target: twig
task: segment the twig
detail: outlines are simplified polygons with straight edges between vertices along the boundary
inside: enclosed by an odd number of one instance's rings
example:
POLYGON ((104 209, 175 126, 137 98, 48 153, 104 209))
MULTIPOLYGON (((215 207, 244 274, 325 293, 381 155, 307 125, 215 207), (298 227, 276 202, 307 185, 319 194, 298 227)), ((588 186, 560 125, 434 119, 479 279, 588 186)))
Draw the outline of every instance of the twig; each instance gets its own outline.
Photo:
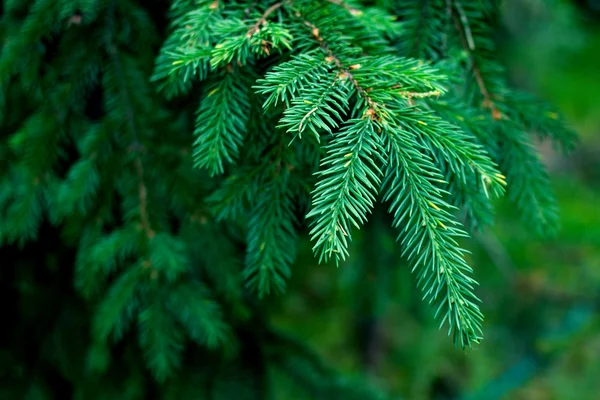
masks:
POLYGON ((358 15, 362 15, 362 11, 354 8, 350 6, 341 0, 325 0, 331 3, 342 7, 348 11, 353 15, 358 16, 358 15))
POLYGON ((420 98, 433 97, 437 97, 441 96, 441 92, 439 90, 435 90, 433 91, 422 92, 418 92, 402 91, 397 93, 410 99, 411 98, 420 98))
POLYGON ((126 113, 127 124, 133 138, 133 144, 130 149, 136 154, 134 162, 138 179, 138 194, 140 205, 140 222, 148 238, 151 239, 156 235, 152 229, 149 220, 147 209, 147 191, 144 179, 143 169, 140 155, 141 147, 134 121, 134 114, 128 92, 125 89, 126 81, 123 75, 121 63, 117 53, 116 45, 112 41, 112 36, 107 39, 108 51, 115 65, 116 75, 119 82, 119 86, 123 100, 126 113))
POLYGON ((483 78, 481 72, 478 68, 470 46, 468 41, 466 32, 462 29, 461 22, 455 13, 453 13, 453 19, 463 46, 469 55, 472 69, 480 91, 484 98, 483 106, 491 110, 493 119, 498 120, 503 116, 494 103, 483 78))
POLYGON ((135 163, 136 171, 138 178, 139 183, 139 187, 138 191, 139 193, 140 211, 140 220, 143 228, 148 238, 151 239, 155 236, 155 232, 152 229, 149 220, 147 209, 147 192, 146 187, 144 181, 144 176, 142 164, 140 156, 136 154, 135 163))
POLYGON ((268 8, 252 27, 246 35, 247 39, 251 37, 259 31, 261 26, 265 23, 269 15, 290 2, 290 0, 285 0, 287 1, 282 1, 274 4, 268 8))
POLYGON ((454 0, 454 3, 459 14, 464 30, 465 36, 467 40, 470 50, 473 51, 475 50, 475 45, 473 37, 470 28, 469 22, 465 12, 461 4, 458 0, 454 0))
POLYGON ((316 107, 312 109, 311 110, 311 111, 304 116, 301 121, 299 125, 299 129, 301 132, 304 123, 307 118, 312 114, 318 110, 318 108, 316 107))
POLYGON ((326 60, 334 62, 340 73, 340 78, 347 78, 352 84, 357 91, 366 101, 369 109, 367 114, 371 116, 380 114, 376 111, 380 106, 372 100, 365 89, 361 87, 357 80, 354 77, 350 70, 360 68, 360 65, 353 65, 348 68, 344 67, 338 57, 333 52, 320 34, 318 27, 308 21, 303 20, 305 25, 311 28, 311 32, 316 41, 318 42, 321 48, 327 55, 326 60))

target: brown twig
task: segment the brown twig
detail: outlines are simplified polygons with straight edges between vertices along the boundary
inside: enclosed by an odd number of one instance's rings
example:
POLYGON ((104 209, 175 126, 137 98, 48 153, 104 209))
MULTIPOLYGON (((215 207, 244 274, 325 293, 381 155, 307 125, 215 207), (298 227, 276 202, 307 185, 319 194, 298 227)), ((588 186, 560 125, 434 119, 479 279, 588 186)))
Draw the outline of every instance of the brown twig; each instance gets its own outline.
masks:
POLYGON ((343 79, 346 78, 350 81, 361 97, 363 97, 367 103, 368 107, 367 115, 372 116, 379 115, 378 109, 379 105, 372 100, 365 89, 361 86, 350 71, 354 69, 360 69, 360 64, 353 65, 347 68, 343 66, 340 60, 333 52, 322 37, 318 28, 313 24, 308 21, 304 20, 304 24, 311 29, 311 33, 314 38, 319 44, 322 50, 327 54, 326 59, 327 61, 334 62, 339 71, 339 77, 343 79))
POLYGON ((422 98, 433 97, 437 97, 441 96, 441 92, 438 90, 433 90, 435 91, 421 92, 417 92, 403 91, 399 92, 399 94, 408 98, 422 98))
POLYGON ((477 65, 467 38, 467 35, 461 24, 459 17, 453 13, 453 19, 464 49, 468 52, 472 69, 480 91, 484 98, 483 106, 490 109, 492 113, 492 118, 496 120, 500 119, 503 116, 494 103, 479 69, 477 65))
POLYGON ((341 0, 325 0, 331 3, 342 7, 348 11, 353 15, 358 16, 358 15, 362 15, 362 11, 354 8, 350 6, 341 0))
POLYGON ((151 239, 155 236, 155 233, 151 227, 149 220, 147 208, 147 191, 144 180, 144 174, 141 159, 138 154, 135 158, 135 165, 136 171, 138 178, 138 194, 140 206, 140 218, 141 224, 148 238, 151 239))
MULTIPOLYGON (((124 105, 127 125, 133 138, 133 143, 128 150, 136 153, 134 162, 138 179, 138 194, 140 205, 140 222, 148 238, 151 239, 156 235, 152 229, 149 220, 147 209, 147 192, 144 180, 142 164, 140 154, 144 148, 141 146, 134 121, 134 112, 131 104, 131 100, 129 94, 126 89, 126 81, 122 69, 121 62, 117 54, 117 48, 113 41, 112 36, 110 36, 107 42, 108 52, 113 61, 115 67, 117 79, 119 80, 119 87, 124 105)), ((114 13, 115 2, 113 3, 111 8, 114 13)))
POLYGON ((470 25, 468 19, 464 10, 461 4, 458 0, 454 0, 454 4, 461 20, 464 31, 465 37, 467 41, 470 50, 473 51, 475 50, 475 45, 473 37, 470 29, 470 25))
POLYGON ((259 31, 261 26, 267 21, 268 16, 283 6, 289 3, 291 1, 287 0, 286 1, 282 1, 274 4, 268 8, 247 33, 245 37, 250 38, 259 31))

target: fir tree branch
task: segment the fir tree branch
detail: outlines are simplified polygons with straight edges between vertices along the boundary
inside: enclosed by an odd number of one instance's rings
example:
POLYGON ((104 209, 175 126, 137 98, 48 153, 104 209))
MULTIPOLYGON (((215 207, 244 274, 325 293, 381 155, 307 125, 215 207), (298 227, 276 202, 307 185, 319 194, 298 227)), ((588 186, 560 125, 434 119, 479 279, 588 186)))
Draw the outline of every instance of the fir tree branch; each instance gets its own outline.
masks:
POLYGON ((476 282, 469 276, 472 271, 464 259, 464 251, 457 243, 458 238, 468 236, 449 212, 451 208, 442 198, 448 193, 439 188, 439 183, 445 183, 438 169, 429 157, 420 155, 420 149, 404 145, 409 138, 403 129, 391 126, 382 126, 381 130, 385 141, 386 153, 391 154, 391 160, 387 163, 383 185, 384 201, 390 201, 389 211, 394 216, 394 226, 401 229, 399 237, 402 247, 402 252, 418 275, 418 285, 424 293, 423 297, 436 307, 435 317, 441 319, 440 327, 448 322, 448 334, 453 336, 455 344, 464 348, 480 341, 482 333, 481 326, 483 317, 477 304, 479 300, 473 292, 476 282))
POLYGON ((343 128, 338 132, 327 147, 327 155, 320 164, 325 169, 319 172, 320 177, 313 192, 312 208, 306 218, 316 217, 309 234, 316 242, 312 249, 319 254, 319 261, 328 261, 333 257, 338 262, 348 256, 348 246, 352 238, 351 231, 353 227, 359 228, 366 220, 376 200, 375 196, 381 181, 381 173, 378 163, 385 163, 383 158, 384 150, 380 139, 375 133, 376 126, 370 118, 348 120, 343 128))
POLYGON ((461 4, 458 0, 452 0, 460 17, 464 31, 464 35, 468 45, 470 51, 475 51, 475 45, 469 22, 465 12, 461 4))
MULTIPOLYGON (((349 80, 355 89, 366 102, 368 107, 367 113, 371 115, 379 115, 378 109, 380 106, 372 100, 368 94, 366 89, 360 86, 358 82, 351 73, 351 70, 360 68, 359 64, 352 65, 346 68, 334 53, 321 35, 319 28, 312 23, 304 19, 303 20, 305 25, 310 28, 311 34, 326 55, 326 60, 335 64, 339 72, 340 78, 349 80)), ((302 18, 301 14, 297 13, 298 17, 302 18)))
POLYGON ((325 0, 331 3, 342 7, 348 11, 351 15, 358 16, 362 14, 362 10, 356 9, 348 5, 348 4, 341 0, 325 0))
POLYGON ((194 133, 196 138, 193 144, 193 153, 194 165, 199 168, 206 168, 212 176, 224 173, 224 162, 233 163, 237 157, 246 133, 250 110, 250 101, 244 75, 238 70, 234 73, 233 67, 229 66, 220 76, 220 79, 213 82, 207 87, 207 92, 200 103, 197 114, 194 133))
POLYGON ((148 239, 154 238, 155 233, 150 224, 147 208, 147 190, 144 178, 144 172, 140 154, 142 148, 135 124, 134 119, 134 112, 129 92, 126 89, 126 81, 123 72, 121 62, 117 53, 117 46, 114 42, 114 30, 113 21, 115 12, 116 2, 111 3, 111 9, 109 21, 110 29, 110 34, 107 41, 109 57, 112 59, 119 82, 119 88, 125 109, 126 122, 131 134, 133 138, 133 143, 130 148, 135 154, 134 162, 138 181, 138 194, 140 206, 139 215, 140 213, 140 221, 148 239))
POLYGON ((418 34, 411 51, 411 54, 413 54, 419 49, 422 38, 423 31, 423 25, 427 23, 430 17, 429 15, 425 15, 428 8, 428 4, 429 0, 421 0, 421 7, 418 25, 417 28, 417 32, 418 34))
POLYGON ((140 217, 142 226, 145 232, 148 239, 152 239, 155 235, 154 231, 151 227, 149 220, 147 208, 147 191, 146 186, 144 180, 144 173, 142 163, 139 154, 135 158, 135 165, 139 183, 139 191, 140 213, 140 217))
POLYGON ((250 38, 259 31, 261 26, 266 23, 267 19, 272 13, 276 11, 280 8, 290 3, 290 0, 287 0, 276 3, 269 7, 257 21, 249 30, 246 35, 247 38, 250 38))
POLYGON ((484 98, 483 107, 490 109, 493 120, 498 120, 502 118, 502 114, 496 106, 488 89, 473 54, 475 47, 469 24, 463 9, 456 0, 453 0, 456 9, 460 14, 462 11, 462 17, 453 12, 452 16, 460 39, 464 49, 469 56, 472 70, 480 91, 484 98))

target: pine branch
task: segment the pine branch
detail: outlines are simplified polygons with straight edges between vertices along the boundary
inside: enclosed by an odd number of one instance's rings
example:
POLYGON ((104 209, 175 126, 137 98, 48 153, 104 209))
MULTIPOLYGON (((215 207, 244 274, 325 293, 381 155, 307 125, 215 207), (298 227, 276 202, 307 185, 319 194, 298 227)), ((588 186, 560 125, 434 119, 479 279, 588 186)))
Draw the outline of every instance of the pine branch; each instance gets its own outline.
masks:
POLYGON ((559 223, 558 212, 555 195, 545 167, 541 162, 535 148, 527 137, 520 135, 516 138, 510 129, 504 130, 501 152, 502 163, 501 167, 506 173, 508 184, 508 199, 515 204, 522 219, 538 236, 545 237, 553 236, 557 232, 559 223))
POLYGON ((139 315, 138 321, 140 336, 140 343, 145 352, 145 357, 150 368, 154 376, 159 382, 163 382, 172 375, 181 364, 181 354, 183 350, 183 334, 166 308, 162 292, 153 294, 147 305, 139 315))
POLYGON ((394 218, 394 226, 401 229, 400 238, 403 254, 418 273, 418 284, 428 302, 436 307, 435 316, 441 320, 440 326, 448 322, 448 334, 453 336, 455 344, 469 347, 481 340, 481 325, 483 317, 476 303, 479 301, 473 292, 475 281, 467 275, 473 271, 465 262, 462 249, 458 246, 457 239, 466 236, 449 212, 451 208, 443 199, 445 192, 439 188, 439 184, 444 182, 438 170, 429 157, 423 157, 417 149, 404 145, 411 139, 403 130, 390 126, 381 126, 386 151, 391 157, 385 169, 385 178, 383 184, 384 201, 390 201, 390 211, 394 218))
POLYGON ((134 312, 137 305, 137 297, 139 289, 139 284, 143 270, 141 265, 136 265, 119 276, 109 289, 94 315, 93 324, 93 332, 95 340, 102 342, 106 342, 111 334, 116 342, 123 337, 134 317, 134 312))
POLYGON ((331 74, 325 79, 323 79, 312 87, 301 92, 298 97, 292 100, 292 105, 286 109, 278 127, 287 128, 288 132, 296 133, 301 139, 303 131, 308 130, 312 131, 318 141, 320 141, 319 130, 324 130, 328 133, 332 134, 332 129, 338 128, 338 123, 342 120, 348 109, 348 98, 349 90, 346 82, 335 75, 331 74))
POLYGON ((287 279, 291 276, 291 266, 295 257, 295 251, 296 233, 293 225, 295 219, 292 196, 287 187, 287 172, 282 172, 283 176, 279 174, 270 182, 264 182, 261 186, 261 192, 252 208, 248 224, 246 258, 243 276, 247 287, 258 293, 260 298, 273 292, 283 293, 287 279))
POLYGON ((235 73, 232 69, 223 74, 220 79, 207 88, 207 93, 201 103, 197 113, 196 126, 194 133, 196 137, 193 154, 195 167, 208 169, 211 175, 224 173, 224 162, 234 162, 238 154, 238 149, 242 142, 246 131, 246 126, 249 116, 250 106, 247 88, 244 84, 243 77, 239 72, 235 73))
POLYGON ((225 322, 219 305, 212 299, 209 290, 201 283, 192 281, 192 282, 181 283, 172 288, 169 295, 169 306, 180 322, 186 329, 189 335, 199 344, 207 347, 213 349, 226 344, 226 338, 231 340, 229 327, 225 322))
POLYGON ((289 4, 291 1, 283 1, 276 3, 269 7, 257 21, 247 33, 246 36, 249 39, 260 30, 261 26, 265 24, 269 16, 283 6, 289 4))
POLYGON ((348 5, 348 4, 341 0, 325 0, 331 3, 342 7, 354 16, 357 16, 362 15, 362 11, 358 9, 352 7, 348 5))
MULTIPOLYGON (((141 225, 145 232, 148 239, 152 239, 156 235, 150 224, 147 208, 147 190, 144 178, 144 172, 140 154, 142 147, 134 120, 135 113, 133 109, 130 94, 126 89, 127 85, 122 69, 121 61, 118 55, 118 48, 114 42, 113 33, 112 31, 107 39, 108 52, 113 64, 123 106, 125 117, 125 121, 133 140, 130 150, 135 153, 134 164, 138 180, 139 213, 141 225)), ((114 30, 113 22, 116 4, 112 2, 109 20, 109 30, 114 30)))
POLYGON ((313 218, 310 234, 315 243, 313 249, 319 256, 319 261, 328 261, 333 257, 338 262, 348 256, 348 245, 352 238, 351 231, 353 226, 358 229, 367 221, 367 214, 373 208, 378 187, 381 182, 381 172, 375 161, 385 162, 382 156, 384 150, 379 138, 375 133, 375 127, 371 118, 349 120, 326 147, 327 155, 320 164, 323 170, 319 172, 319 179, 313 192, 312 208, 306 218, 313 218))

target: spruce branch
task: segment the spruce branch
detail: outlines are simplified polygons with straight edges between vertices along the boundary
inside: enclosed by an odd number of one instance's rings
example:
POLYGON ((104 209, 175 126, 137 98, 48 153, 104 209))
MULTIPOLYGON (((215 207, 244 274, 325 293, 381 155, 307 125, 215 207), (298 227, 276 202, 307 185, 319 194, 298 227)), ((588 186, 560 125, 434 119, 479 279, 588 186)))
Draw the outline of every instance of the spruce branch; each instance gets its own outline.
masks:
POLYGON ((344 80, 337 75, 333 74, 328 76, 327 80, 324 79, 308 90, 302 91, 300 96, 292 101, 292 105, 285 110, 282 118, 281 118, 279 127, 286 128, 288 132, 294 132, 301 138, 304 131, 308 129, 314 133, 316 139, 320 142, 320 138, 318 129, 322 129, 329 133, 334 129, 338 127, 338 122, 343 120, 343 116, 346 112, 348 108, 349 89, 344 80))
POLYGON ((420 59, 435 60, 444 49, 444 40, 445 28, 443 18, 439 18, 445 13, 445 7, 444 0, 403 0, 405 1, 395 3, 394 10, 396 14, 402 22, 402 28, 398 35, 397 43, 400 47, 403 55, 420 59))
POLYGON ((134 162, 138 183, 139 213, 141 226, 145 232, 148 239, 154 238, 155 233, 151 226, 148 214, 147 205, 147 190, 144 178, 144 171, 141 159, 141 155, 142 147, 134 120, 135 113, 133 109, 130 93, 126 89, 127 85, 118 53, 118 48, 114 40, 114 29, 113 22, 116 5, 114 1, 111 5, 111 10, 109 20, 109 24, 110 32, 107 38, 107 51, 114 67, 116 76, 125 113, 125 121, 133 140, 133 142, 130 148, 135 154, 134 162))
POLYGON ((362 15, 363 12, 360 10, 352 7, 345 2, 341 0, 325 0, 331 3, 342 7, 348 11, 351 15, 357 16, 362 15))
POLYGON ((294 224, 295 219, 292 194, 288 191, 288 171, 280 175, 281 170, 276 160, 275 167, 275 177, 261 185, 261 192, 251 210, 251 216, 248 226, 247 240, 248 246, 246 250, 245 265, 243 276, 247 287, 254 291, 261 297, 273 293, 280 294, 284 292, 286 281, 291 275, 291 266, 295 257, 295 250, 296 235, 294 224))
POLYGON ((452 14, 456 29, 464 49, 469 56, 472 71, 478 85, 480 91, 484 99, 483 103, 483 107, 490 108, 492 119, 497 120, 503 118, 502 114, 496 105, 490 93, 474 56, 475 46, 468 20, 460 3, 456 0, 452 0, 459 15, 455 13, 452 14))
MULTIPOLYGON (((379 114, 378 107, 380 106, 372 100, 365 88, 361 87, 352 74, 350 70, 360 68, 360 64, 354 64, 348 67, 345 67, 340 60, 334 53, 328 44, 321 35, 319 28, 309 21, 303 19, 304 24, 308 27, 313 38, 319 45, 326 55, 326 60, 334 63, 338 70, 340 78, 349 80, 355 89, 364 100, 366 101, 368 108, 365 112, 370 114, 377 115, 379 114)), ((298 11, 297 17, 302 18, 302 16, 298 11)))
POLYGON ((418 34, 414 43, 413 42, 413 47, 411 53, 415 53, 416 50, 420 48, 422 38, 421 36, 424 30, 423 25, 427 23, 429 18, 431 18, 431 15, 428 15, 427 11, 428 4, 427 4, 429 0, 423 0, 419 3, 421 3, 421 7, 417 30, 416 30, 418 34))
POLYGON ((184 349, 183 334, 172 315, 166 307, 168 303, 168 298, 164 291, 160 291, 152 296, 138 317, 139 340, 144 352, 145 357, 155 377, 159 382, 163 382, 172 375, 181 364, 181 354, 184 349))
POLYGON ((501 149, 503 157, 501 166, 506 173, 509 184, 508 197, 515 205, 522 219, 539 237, 552 237, 557 231, 559 222, 557 202, 546 168, 540 160, 535 148, 529 139, 520 135, 516 137, 509 128, 503 130, 503 143, 501 149))
POLYGON ((393 115, 399 126, 416 135, 428 148, 435 149, 437 154, 447 162, 447 166, 462 184, 467 184, 467 175, 469 171, 475 173, 487 198, 499 198, 505 193, 506 179, 501 173, 497 165, 490 157, 482 146, 477 143, 477 139, 466 131, 461 130, 430 112, 424 112, 415 107, 404 107, 400 108, 393 108, 393 115))
POLYGON ((401 229, 399 237, 402 247, 402 251, 418 275, 417 283, 424 293, 424 298, 436 308, 435 316, 441 320, 440 326, 448 323, 448 334, 453 336, 455 344, 465 347, 480 342, 482 333, 481 328, 483 317, 476 303, 479 301, 473 292, 476 283, 469 275, 472 271, 465 261, 463 256, 464 250, 460 248, 456 240, 467 235, 449 212, 452 208, 442 198, 448 193, 438 187, 440 183, 445 183, 438 169, 429 157, 419 154, 419 149, 405 146, 406 141, 411 140, 403 130, 391 125, 383 125, 381 128, 386 152, 391 157, 385 169, 385 177, 382 184, 384 200, 390 202, 389 212, 394 216, 394 226, 401 229))
POLYGON ((385 163, 383 158, 384 150, 375 130, 374 122, 369 118, 353 119, 346 122, 344 127, 334 136, 327 148, 327 155, 320 164, 323 170, 318 173, 319 177, 313 193, 312 208, 306 218, 314 218, 310 231, 311 239, 315 242, 313 249, 319 256, 319 261, 328 261, 334 257, 337 263, 348 256, 348 246, 352 238, 352 227, 360 228, 367 220, 367 215, 374 206, 376 193, 381 182, 381 171, 376 162, 385 163))
POLYGON ((266 23, 269 16, 280 8, 292 2, 287 0, 285 1, 281 1, 274 4, 265 10, 263 14, 249 30, 246 34, 246 38, 250 39, 253 35, 259 32, 260 28, 266 23))
POLYGON ((174 286, 169 294, 167 304, 170 310, 185 328, 192 339, 201 345, 205 346, 210 349, 214 349, 225 344, 226 339, 230 339, 230 331, 229 327, 224 320, 221 308, 217 302, 212 299, 209 289, 199 282, 195 281, 181 282, 174 286))
POLYGON ((138 299, 139 283, 142 276, 143 269, 141 265, 137 265, 129 269, 119 276, 107 292, 99 306, 93 318, 93 330, 94 340, 106 342, 111 334, 116 341, 120 340, 127 330, 134 317, 134 312, 138 299))
POLYGON ((193 144, 193 155, 194 163, 197 168, 206 168, 212 176, 223 173, 225 162, 233 163, 236 159, 243 140, 246 133, 250 110, 250 98, 244 77, 239 70, 229 67, 220 75, 219 79, 213 82, 207 87, 207 91, 199 106, 196 119, 194 134, 196 138, 193 144))
POLYGON ((292 57, 290 61, 279 64, 266 74, 264 78, 257 80, 257 85, 252 87, 259 93, 268 96, 262 105, 265 111, 278 105, 281 101, 289 108, 291 99, 297 97, 300 93, 321 81, 324 76, 326 76, 329 70, 329 66, 326 62, 325 58, 320 51, 312 51, 292 57))
POLYGON ((147 207, 147 191, 144 179, 144 173, 142 164, 140 156, 136 155, 135 159, 135 163, 136 173, 139 181, 138 186, 139 197, 140 207, 140 218, 142 226, 149 240, 155 237, 155 233, 150 224, 147 207))

